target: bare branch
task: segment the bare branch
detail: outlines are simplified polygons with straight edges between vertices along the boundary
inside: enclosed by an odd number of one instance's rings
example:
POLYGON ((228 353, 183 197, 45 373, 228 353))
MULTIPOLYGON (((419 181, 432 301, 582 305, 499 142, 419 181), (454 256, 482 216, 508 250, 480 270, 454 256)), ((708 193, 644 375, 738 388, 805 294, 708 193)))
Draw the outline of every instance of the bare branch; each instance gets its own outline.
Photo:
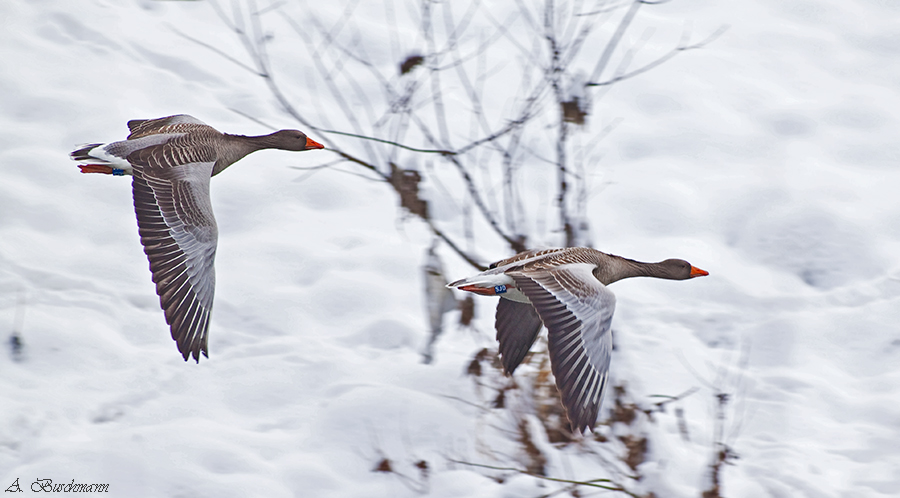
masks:
POLYGON ((707 38, 695 44, 677 47, 658 59, 640 68, 613 78, 609 80, 600 82, 590 82, 585 85, 588 87, 612 85, 616 83, 636 76, 651 70, 659 66, 682 52, 695 49, 701 48, 715 40, 727 31, 731 27, 727 25, 723 25, 707 38))
POLYGON ((447 459, 452 463, 500 471, 513 472, 544 480, 555 482, 584 486, 622 492, 628 495, 637 498, 641 497, 629 491, 620 485, 609 479, 603 478, 581 481, 557 478, 540 475, 529 471, 511 467, 494 466, 452 459, 447 459))
POLYGON ((214 46, 190 36, 182 32, 173 26, 167 25, 169 29, 179 36, 205 48, 217 54, 241 68, 246 70, 249 72, 258 76, 265 77, 264 73, 247 65, 214 46))
MULTIPOLYGON (((432 87, 432 98, 437 126, 439 131, 440 141, 438 146, 450 147, 450 139, 446 117, 444 110, 440 79, 440 72, 437 67, 435 58, 433 55, 429 74, 432 87)), ((423 0, 422 5, 424 10, 423 15, 422 30, 425 38, 429 53, 436 54, 432 22, 432 12, 431 8, 432 2, 429 0, 423 0)))
MULTIPOLYGON (((487 206, 482 198, 480 191, 477 187, 475 182, 468 170, 459 160, 456 155, 444 155, 444 157, 454 165, 462 178, 473 201, 485 219, 496 233, 502 238, 517 252, 526 250, 523 237, 514 237, 506 233, 487 206)), ((419 127, 420 130, 430 142, 435 143, 436 141, 427 127, 417 116, 410 116, 419 127)))
POLYGON ((334 134, 378 142, 414 152, 445 155, 454 155, 458 153, 448 150, 430 149, 424 149, 407 146, 394 141, 352 133, 344 132, 335 130, 317 129, 317 131, 330 134, 334 134))
POLYGON ((638 10, 643 3, 641 0, 635 0, 632 4, 619 24, 616 30, 607 44, 588 81, 593 81, 599 78, 609 61, 613 53, 636 15, 638 10))

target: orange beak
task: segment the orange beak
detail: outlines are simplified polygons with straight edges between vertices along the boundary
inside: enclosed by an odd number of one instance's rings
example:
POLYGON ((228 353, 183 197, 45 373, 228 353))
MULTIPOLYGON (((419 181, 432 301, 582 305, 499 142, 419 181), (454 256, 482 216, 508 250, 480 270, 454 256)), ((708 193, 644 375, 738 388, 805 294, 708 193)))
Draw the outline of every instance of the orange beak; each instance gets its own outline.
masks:
POLYGON ((691 266, 690 278, 692 278, 710 275, 707 271, 691 266))
POLYGON ((323 149, 324 147, 323 145, 315 141, 310 138, 307 138, 306 148, 307 150, 312 149, 323 149))

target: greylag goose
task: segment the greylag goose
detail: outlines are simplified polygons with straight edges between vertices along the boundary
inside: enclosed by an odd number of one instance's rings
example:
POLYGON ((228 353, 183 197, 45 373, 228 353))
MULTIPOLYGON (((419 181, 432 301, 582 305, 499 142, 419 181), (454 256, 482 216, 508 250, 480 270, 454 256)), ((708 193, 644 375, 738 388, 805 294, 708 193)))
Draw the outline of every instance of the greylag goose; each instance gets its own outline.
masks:
POLYGON ((611 322, 615 306, 615 296, 605 286, 625 278, 643 276, 675 280, 684 280, 709 274, 681 259, 670 259, 657 263, 644 263, 601 252, 590 248, 577 247, 526 251, 491 265, 490 269, 475 276, 450 283, 448 287, 489 296, 500 295, 495 319, 501 362, 507 374, 511 375, 524 358, 537 337, 543 323, 548 330, 551 367, 572 429, 580 434, 587 428, 594 429, 607 383, 612 346, 611 322))
POLYGON ((208 332, 215 287, 214 261, 217 244, 217 227, 214 217, 209 192, 210 178, 250 153, 264 149, 299 151, 324 148, 298 130, 283 130, 264 136, 248 136, 223 134, 192 116, 176 115, 156 119, 128 121, 130 133, 126 140, 105 144, 89 144, 71 153, 73 159, 80 162, 81 172, 133 176, 132 186, 134 205, 141 240, 167 323, 185 361, 191 356, 198 362, 200 353, 208 357, 208 332))

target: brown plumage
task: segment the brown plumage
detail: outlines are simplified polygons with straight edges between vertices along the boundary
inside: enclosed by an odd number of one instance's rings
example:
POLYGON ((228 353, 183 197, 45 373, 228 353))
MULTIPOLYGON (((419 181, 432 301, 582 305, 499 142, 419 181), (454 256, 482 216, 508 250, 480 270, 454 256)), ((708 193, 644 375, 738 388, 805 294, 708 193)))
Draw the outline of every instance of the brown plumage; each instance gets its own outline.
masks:
POLYGON ((524 358, 544 324, 548 330, 549 348, 552 370, 572 428, 579 433, 595 425, 607 383, 612 346, 611 322, 615 306, 615 297, 605 286, 622 279, 639 276, 682 280, 709 274, 682 260, 672 259, 657 263, 644 263, 586 248, 563 248, 526 251, 490 265, 490 269, 478 275, 451 283, 450 287, 485 295, 500 295, 495 321, 502 363, 505 371, 511 375, 524 358))
POLYGON ((130 133, 127 140, 108 144, 90 144, 71 153, 72 159, 88 163, 80 165, 82 172, 133 175, 132 190, 140 236, 164 314, 178 348, 185 360, 192 356, 197 362, 201 353, 208 357, 208 331, 215 287, 214 263, 218 234, 209 194, 209 179, 251 152, 269 148, 296 151, 324 148, 298 130, 286 130, 263 136, 245 136, 224 134, 188 115, 176 115, 157 119, 128 121, 130 133))

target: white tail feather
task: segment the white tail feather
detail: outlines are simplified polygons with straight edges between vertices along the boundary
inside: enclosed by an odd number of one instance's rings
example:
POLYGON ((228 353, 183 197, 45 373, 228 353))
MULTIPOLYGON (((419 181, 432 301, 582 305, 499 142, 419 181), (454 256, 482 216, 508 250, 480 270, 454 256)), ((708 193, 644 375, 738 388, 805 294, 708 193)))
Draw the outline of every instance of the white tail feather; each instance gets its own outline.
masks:
POLYGON ((482 273, 468 278, 463 279, 447 284, 447 287, 452 288, 458 288, 464 286, 473 285, 482 288, 491 288, 502 285, 512 285, 515 281, 510 277, 502 273, 486 274, 482 273))

